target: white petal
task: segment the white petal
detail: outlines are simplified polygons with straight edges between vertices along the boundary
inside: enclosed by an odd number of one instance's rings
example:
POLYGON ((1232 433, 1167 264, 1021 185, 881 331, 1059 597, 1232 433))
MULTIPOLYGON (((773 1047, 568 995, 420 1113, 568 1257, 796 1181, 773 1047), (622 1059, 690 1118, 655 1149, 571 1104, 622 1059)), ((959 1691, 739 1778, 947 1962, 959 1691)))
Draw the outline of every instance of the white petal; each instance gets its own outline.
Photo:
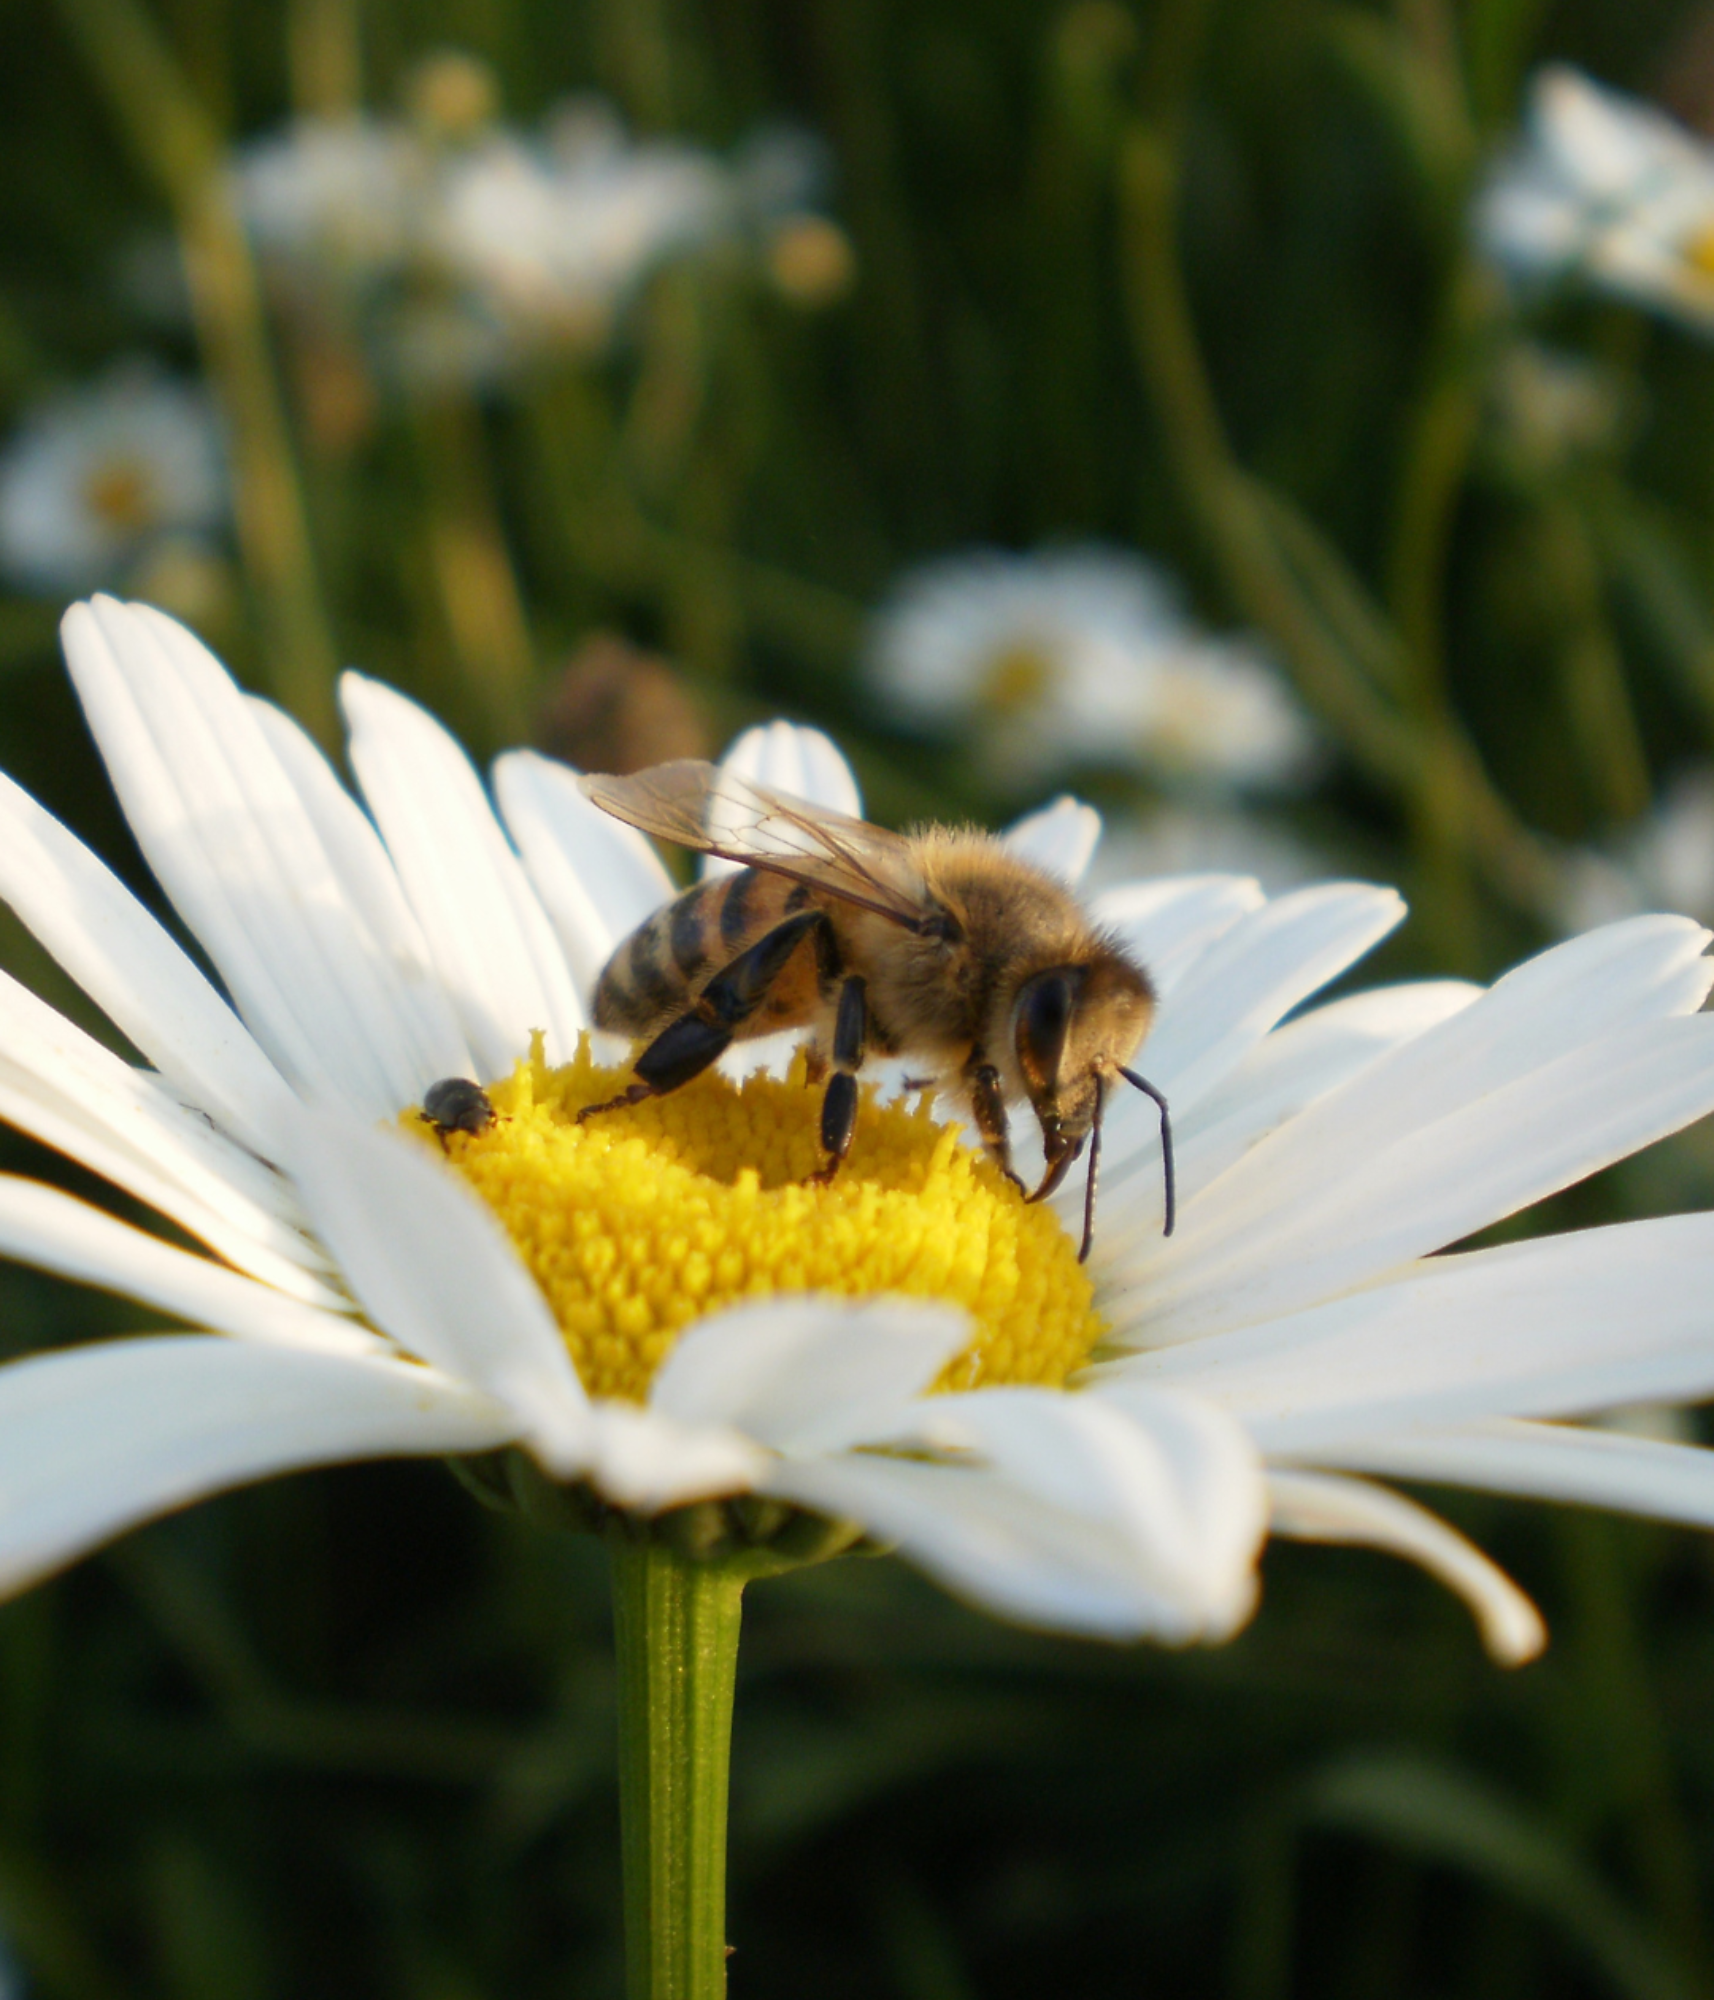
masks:
POLYGON ((289 1470, 362 1458, 485 1450, 507 1442, 512 1433, 509 1413, 431 1372, 392 1360, 352 1359, 191 1336, 120 1341, 37 1356, 0 1368, 0 1591, 15 1592, 132 1526, 227 1488, 289 1470))
POLYGON ((51 1187, 18 1177, 0 1176, 0 1255, 157 1307, 174 1317, 248 1340, 360 1357, 382 1351, 384 1344, 347 1320, 316 1309, 203 1258, 175 1248, 51 1187))
MULTIPOLYGON (((734 741, 721 761, 721 769, 776 791, 784 792, 835 812, 861 818, 861 797, 850 767, 831 739, 818 730, 778 720, 746 730, 734 741)), ((704 856, 701 871, 704 879, 733 871, 736 864, 714 856, 704 856)))
POLYGON ((1264 906, 1266 899, 1258 882, 1248 877, 1210 875, 1167 878, 1110 889, 1092 899, 1091 913, 1139 955, 1162 999, 1171 994, 1190 966, 1241 917, 1264 906))
POLYGON ((1111 1273, 1104 1299, 1113 1320, 1163 1344, 1282 1314, 1363 1284, 1555 1191, 1701 1115, 1714 1104, 1714 1022, 1707 1015, 1676 1019, 1706 978, 1705 962, 1682 953, 1706 934, 1682 919, 1644 918, 1609 927, 1531 961, 1443 1024, 1401 1045, 1256 1146, 1189 1204, 1169 1245, 1145 1235, 1111 1273))
POLYGON ((599 809, 581 793, 571 768, 524 750, 501 757, 495 765, 495 791, 502 815, 558 936, 574 980, 587 1000, 613 951, 659 906, 673 897, 676 888, 645 836, 599 809))
POLYGON ((548 1306, 492 1213, 457 1175, 413 1141, 328 1110, 302 1114, 291 1144, 291 1160, 306 1207, 372 1321, 414 1354, 514 1410, 518 1431, 551 1469, 565 1474, 581 1470, 588 1443, 589 1406, 548 1306))
POLYGON ((728 1496, 751 1490, 768 1467, 768 1454, 729 1427, 703 1424, 681 1424, 657 1412, 610 1400, 593 1406, 586 1465, 580 1468, 606 1500, 617 1506, 648 1514, 702 1499, 728 1496))
POLYGON ((470 1076, 474 1064, 445 993, 441 990, 423 932, 408 904, 387 851, 370 820, 342 784, 323 753, 295 721, 269 702, 251 701, 254 715, 289 781, 293 784, 352 906, 361 919, 380 985, 384 986, 389 1019, 398 1030, 399 1087, 406 1092, 400 1103, 415 1102, 427 1086, 447 1076, 470 1076))
POLYGON ((686 1330, 661 1366, 652 1383, 649 1408, 683 1424, 725 1425, 788 1455, 811 1455, 874 1439, 894 1427, 904 1406, 927 1390, 944 1366, 970 1339, 970 1323, 959 1311, 886 1299, 861 1303, 808 1297, 772 1299, 714 1314, 686 1330))
POLYGON ((212 958, 253 1032, 298 1088, 383 1114, 411 1100, 410 1082, 398 1061, 399 1025, 376 948, 328 860, 315 827, 245 700, 214 656, 178 623, 151 609, 99 598, 68 611, 62 630, 71 675, 137 841, 170 898, 212 958))
POLYGON ((919 1405, 906 1441, 978 1454, 990 1468, 1056 1511, 1090 1520, 1119 1535, 1153 1590, 1178 1602, 1202 1636, 1225 1635, 1247 1618, 1254 1596, 1253 1567, 1268 1517, 1260 1457, 1242 1428, 1213 1406, 1174 1393, 1129 1396, 1119 1422, 1116 1407, 1089 1396, 1031 1389, 996 1389, 932 1398, 919 1405))
MULTIPOLYGON (((1322 1006, 1265 1036, 1210 1095, 1174 1117, 1175 1163, 1180 1202, 1190 1199, 1254 1146, 1329 1092, 1343 1086, 1389 1050, 1437 1025, 1475 1000, 1483 989, 1467 982, 1445 980, 1373 989, 1322 1006)), ((1160 1232, 1162 1203, 1158 1143, 1144 1142, 1118 1162, 1105 1158, 1101 1178, 1103 1224, 1096 1236, 1094 1269, 1104 1272, 1116 1263, 1124 1246, 1160 1232)))
POLYGON ((459 745, 425 710, 384 685, 350 672, 341 678, 341 698, 351 733, 350 757, 413 910, 423 929, 442 988, 450 998, 483 1079, 507 1075, 527 1050, 531 1030, 545 1031, 549 1061, 568 1060, 585 1018, 552 928, 487 801, 477 774, 459 745))
POLYGON ((1714 1394, 1714 1216, 1691 1214, 1618 1225, 1426 1260, 1400 1278, 1302 1312, 1120 1361, 1093 1371, 1099 1393, 1124 1399, 1127 1384, 1170 1385, 1209 1398, 1242 1420, 1270 1454, 1315 1455, 1372 1436, 1483 1417, 1567 1415, 1649 1399, 1694 1400, 1714 1394))
POLYGON ((10 780, 0 774, 0 895, 71 977, 178 1090, 258 1151, 267 1152, 276 1129, 277 1113, 288 1096, 286 1084, 226 1002, 151 914, 90 850, 10 780))
POLYGON ((1339 974, 1395 927, 1405 913, 1397 893, 1363 884, 1328 884, 1288 893, 1237 920, 1201 954, 1163 1004, 1140 1060, 1153 1081, 1186 1110, 1209 1093, 1287 1012, 1339 974))
POLYGON ((1546 1632, 1536 1608, 1488 1558, 1443 1521, 1401 1497, 1358 1480, 1306 1474, 1274 1472, 1269 1477, 1274 1533, 1297 1540, 1379 1548, 1416 1562, 1463 1598, 1475 1617, 1490 1655, 1502 1665, 1519 1665, 1537 1656, 1546 1642, 1546 1632))
POLYGON ((1345 1469, 1604 1508, 1714 1528, 1714 1449, 1565 1424, 1493 1419, 1453 1430, 1354 1440, 1326 1455, 1328 1462, 1345 1469))
POLYGON ((1074 886, 1083 879, 1100 839, 1102 824, 1098 811, 1066 794, 1050 805, 1020 819, 1002 835, 1003 844, 1030 863, 1074 886))
POLYGON ((1157 1592, 1122 1536, 1109 1526, 1055 1510, 1002 1475, 980 1467, 929 1463, 878 1455, 852 1454, 823 1460, 776 1460, 760 1483, 764 1489, 834 1518, 855 1521, 965 1599, 1023 1623, 1120 1640, 1149 1638, 1182 1645, 1202 1636, 1193 1610, 1157 1592))
POLYGON ((339 1309, 339 1298, 313 1274, 330 1269, 324 1255, 303 1231, 300 1214, 287 1182, 175 1099, 153 1074, 131 1068, 4 974, 0 974, 0 1118, 84 1165, 171 1219, 247 1272, 306 1300, 339 1309))

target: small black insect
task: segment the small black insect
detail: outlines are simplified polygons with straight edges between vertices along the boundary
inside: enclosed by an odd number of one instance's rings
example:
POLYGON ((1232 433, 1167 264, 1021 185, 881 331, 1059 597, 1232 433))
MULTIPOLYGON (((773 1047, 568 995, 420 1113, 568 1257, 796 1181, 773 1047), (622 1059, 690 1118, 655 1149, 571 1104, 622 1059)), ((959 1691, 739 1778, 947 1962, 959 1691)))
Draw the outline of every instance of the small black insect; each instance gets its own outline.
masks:
POLYGON ((495 1121, 496 1116, 490 1098, 480 1085, 468 1079, 452 1077, 435 1082, 425 1091, 421 1105, 422 1116, 437 1131, 444 1151, 449 1133, 458 1132, 477 1135, 487 1130, 495 1121))

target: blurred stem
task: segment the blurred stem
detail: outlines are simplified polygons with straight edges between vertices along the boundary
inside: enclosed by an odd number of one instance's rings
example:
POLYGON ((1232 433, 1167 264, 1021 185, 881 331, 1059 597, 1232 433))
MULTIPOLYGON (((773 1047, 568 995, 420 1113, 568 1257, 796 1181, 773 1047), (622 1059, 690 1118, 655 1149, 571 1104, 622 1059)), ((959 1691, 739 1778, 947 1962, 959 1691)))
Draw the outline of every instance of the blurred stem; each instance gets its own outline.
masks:
POLYGON ((291 0, 288 18, 288 55, 294 108, 298 115, 334 118, 355 114, 360 104, 362 91, 362 54, 356 0, 291 0))
POLYGON ((1647 761, 1620 654, 1608 618, 1601 567, 1589 528, 1577 508, 1552 495, 1542 505, 1541 537, 1547 585, 1564 618, 1563 668, 1565 697, 1572 730, 1601 810, 1611 818, 1628 819, 1646 810, 1652 793, 1647 761))
MULTIPOLYGON (((1666 1725, 1639 1641, 1631 1566, 1623 1560, 1621 1535, 1630 1532, 1608 1518, 1576 1514, 1562 1522, 1561 1543, 1570 1589, 1577 1605, 1583 1645, 1581 1657, 1591 1698, 1580 1713, 1600 1713, 1603 1753, 1598 1767, 1609 1781, 1602 1804, 1619 1810, 1642 1886, 1699 1991, 1714 1991, 1714 1951, 1701 1899, 1695 1851, 1674 1784, 1666 1725)), ((1570 1747, 1574 1757, 1588 1757, 1582 1736, 1570 1747)))
POLYGON ((617 1658, 620 1794, 628 2000, 719 2000, 726 1992, 725 1891, 730 1742, 742 1595, 749 1568, 729 1560, 694 1561, 622 1519, 608 1531, 617 1658))
POLYGON ((263 627, 270 690, 327 744, 336 738, 332 688, 336 657, 322 603, 291 439, 271 354, 257 276, 227 177, 222 145, 160 32, 136 0, 60 0, 62 16, 138 157, 162 191, 175 215, 200 344, 228 428, 239 542, 263 627))
MULTIPOLYGON (((1396 632, 1381 647, 1376 624, 1373 654, 1354 654, 1338 633, 1365 597, 1355 578, 1340 577, 1333 588, 1344 610, 1331 612, 1310 598, 1273 525, 1283 502, 1267 503, 1232 454, 1197 344, 1177 252, 1177 140, 1172 122, 1133 126, 1121 155, 1121 196, 1126 231, 1128 303, 1136 353, 1177 477, 1203 529, 1235 602, 1293 664, 1300 685, 1359 766, 1404 798, 1419 826, 1432 829, 1431 843, 1466 856, 1509 898, 1536 913, 1551 901, 1558 870, 1547 852, 1516 819, 1449 711, 1438 703, 1431 714, 1401 712, 1386 690, 1403 666, 1396 632), (1394 664, 1377 674, 1382 658, 1394 664)), ((1296 559, 1311 551, 1316 565, 1338 577, 1343 564, 1328 542, 1300 530, 1296 559)))
POLYGON ((844 665, 860 639, 863 617, 861 607, 841 592, 725 546, 714 550, 697 538, 655 522, 607 462, 614 456, 611 432, 603 428, 595 396, 582 384, 560 385, 542 397, 529 428, 574 564, 606 589, 664 598, 687 568, 718 562, 728 587, 736 592, 752 631, 812 660, 844 665))
POLYGON ((519 740, 528 723, 535 664, 528 625, 494 490, 480 410, 457 389, 444 388, 418 399, 412 413, 423 462, 434 575, 463 684, 499 744, 519 740))

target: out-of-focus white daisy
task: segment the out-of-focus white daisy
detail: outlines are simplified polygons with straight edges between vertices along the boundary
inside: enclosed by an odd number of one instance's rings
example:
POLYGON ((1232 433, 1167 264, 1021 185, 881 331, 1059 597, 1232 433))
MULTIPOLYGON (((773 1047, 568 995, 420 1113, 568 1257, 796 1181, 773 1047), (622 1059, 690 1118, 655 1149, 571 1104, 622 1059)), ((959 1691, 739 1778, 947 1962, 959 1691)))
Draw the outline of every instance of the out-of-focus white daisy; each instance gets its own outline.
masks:
POLYGON ((1313 733, 1283 680, 1251 641, 1210 637, 1189 620, 1169 579, 1157 566, 1118 548, 1082 547, 1022 554, 980 549, 929 564, 903 577, 875 617, 867 651, 873 684, 901 718, 974 738, 978 753, 998 780, 1021 787, 1076 766, 1129 766, 1172 777, 1231 785, 1278 784, 1302 776, 1313 754, 1313 733))
POLYGON ((243 145, 233 159, 232 174, 240 209, 261 253, 293 280, 325 284, 375 281, 398 273, 415 253, 431 168, 430 156, 413 131, 401 122, 357 111, 344 117, 303 117, 243 145))
MULTIPOLYGON (((1634 918, 1545 953, 1491 989, 1429 981, 1295 1011, 1398 920, 1390 891, 1337 883, 1274 898, 1235 877, 1156 881, 1107 892, 1095 907, 1151 966, 1161 1005, 1143 1060, 1172 1101, 1179 1151, 1180 1226, 1164 1240, 1158 1128, 1139 1099, 1111 1105, 1093 1274, 1049 1206, 1029 1207, 928 1111, 869 1105, 841 1176, 810 1187, 818 1100, 796 1084, 704 1078, 669 1097, 580 1126, 574 1110, 613 1085, 575 1050, 594 973, 671 886, 645 842, 589 806, 568 769, 524 752, 496 766, 497 815, 464 755, 421 708, 356 675, 343 690, 368 817, 288 719, 240 693, 191 635, 158 614, 100 599, 65 622, 73 679, 141 848, 231 995, 224 997, 93 855, 13 785, 0 783, 0 892, 146 1060, 140 1068, 107 1053, 12 982, 0 982, 0 1112, 160 1213, 221 1260, 183 1250, 28 1179, 0 1179, 0 1249, 206 1331, 142 1335, 34 1356, 0 1369, 0 1579, 14 1589, 131 1524, 239 1481, 333 1459, 522 1446, 545 1469, 637 1514, 754 1492, 863 1526, 978 1603, 1028 1621, 1117 1637, 1220 1638, 1247 1615, 1264 1531, 1380 1545, 1422 1561, 1472 1601, 1499 1656, 1526 1657, 1541 1628, 1515 1587, 1433 1515, 1354 1474, 1390 1471, 1714 1521, 1714 1456, 1552 1420, 1648 1397, 1686 1402, 1714 1392, 1714 1217, 1681 1216, 1457 1256, 1432 1253, 1714 1108, 1707 934, 1682 918, 1634 918), (432 1081, 461 1074, 489 1085, 496 1122, 433 1140, 409 1114, 432 1081)), ((850 776, 822 740, 777 730, 739 747, 738 768, 854 797, 850 776)), ((1066 800, 1011 833, 1017 852, 1069 880, 1087 863, 1099 822, 1066 800)))
POLYGON ((1482 249, 1504 272, 1522 284, 1544 285, 1577 279, 1603 291, 1668 313, 1704 331, 1714 329, 1714 151, 1654 107, 1603 86, 1565 65, 1551 65, 1538 72, 1532 84, 1525 135, 1496 165, 1475 206, 1474 227, 1482 249))
POLYGON ((1645 910, 1681 911, 1705 922, 1714 922, 1714 769, 1704 765, 1684 771, 1668 785, 1657 807, 1604 851, 1577 850, 1566 860, 1559 914, 1565 931, 1582 929, 1645 910))
POLYGON ((599 338, 630 293, 663 259, 715 235, 727 217, 730 191, 718 162, 703 150, 669 141, 629 142, 616 122, 590 113, 562 113, 544 145, 501 132, 445 161, 429 225, 431 254, 498 319, 533 337, 599 338))
POLYGON ((738 244, 783 290, 809 303, 832 296, 849 277, 850 245, 815 205, 826 179, 822 152, 806 135, 761 132, 728 159, 680 139, 634 139, 608 101, 591 95, 562 102, 530 133, 498 121, 493 76, 466 56, 448 51, 418 67, 407 90, 411 117, 305 118, 240 148, 231 166, 238 202, 271 273, 294 294, 363 307, 376 315, 371 330, 404 376, 487 379, 542 346, 599 347, 651 273, 669 260, 719 244, 738 244))
POLYGON ((1207 804, 1163 804, 1137 817, 1117 819, 1106 827, 1084 883, 1089 890, 1103 889, 1157 876, 1238 875, 1254 878, 1270 896, 1330 875, 1330 857, 1277 821, 1262 814, 1207 804))
POLYGON ((59 392, 29 413, 0 453, 0 569, 15 587, 48 596, 62 596, 135 577, 139 565, 171 544, 195 543, 218 534, 226 519, 228 496, 220 432, 212 405, 200 388, 168 377, 144 362, 126 362, 91 384, 59 392))

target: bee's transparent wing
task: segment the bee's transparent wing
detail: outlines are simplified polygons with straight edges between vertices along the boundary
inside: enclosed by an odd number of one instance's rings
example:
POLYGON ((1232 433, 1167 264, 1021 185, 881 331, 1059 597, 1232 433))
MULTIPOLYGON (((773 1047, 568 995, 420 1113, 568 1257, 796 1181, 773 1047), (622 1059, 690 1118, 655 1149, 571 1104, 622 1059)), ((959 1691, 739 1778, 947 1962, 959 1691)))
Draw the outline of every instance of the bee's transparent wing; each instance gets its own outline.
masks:
POLYGON ((702 760, 675 760, 626 777, 588 774, 578 780, 586 797, 609 814, 657 838, 802 880, 826 894, 859 905, 914 929, 924 919, 924 887, 907 842, 886 830, 751 783, 702 760))

